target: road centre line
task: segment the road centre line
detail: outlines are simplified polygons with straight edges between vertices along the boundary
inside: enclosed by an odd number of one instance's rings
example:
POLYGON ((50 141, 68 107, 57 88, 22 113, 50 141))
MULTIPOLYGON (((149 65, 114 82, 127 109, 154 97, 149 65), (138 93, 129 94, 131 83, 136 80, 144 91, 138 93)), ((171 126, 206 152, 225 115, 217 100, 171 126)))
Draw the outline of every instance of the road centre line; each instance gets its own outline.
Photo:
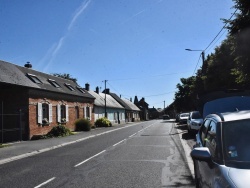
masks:
POLYGON ((130 134, 129 138, 134 136, 138 133, 135 133, 131 135, 130 134))
POLYGON ((105 150, 103 150, 103 151, 85 160, 80 163, 79 163, 73 167, 77 167, 90 160, 94 158, 94 157, 98 157, 97 156, 102 154, 103 153, 107 151, 105 150))
POLYGON ((55 179, 55 177, 52 178, 42 183, 35 187, 33 188, 39 188, 46 184, 47 184, 55 179))
POLYGON ((114 146, 115 146, 127 140, 125 139, 123 140, 122 140, 119 142, 113 145, 114 146))

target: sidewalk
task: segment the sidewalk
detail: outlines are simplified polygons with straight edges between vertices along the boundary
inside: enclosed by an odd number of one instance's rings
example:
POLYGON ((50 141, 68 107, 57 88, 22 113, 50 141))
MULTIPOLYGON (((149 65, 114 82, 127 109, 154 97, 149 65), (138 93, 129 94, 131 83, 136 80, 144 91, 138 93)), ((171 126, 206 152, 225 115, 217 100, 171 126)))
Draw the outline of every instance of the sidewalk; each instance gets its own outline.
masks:
POLYGON ((61 147, 78 142, 91 138, 112 132, 121 129, 138 124, 138 122, 136 123, 128 123, 120 125, 116 125, 112 127, 104 128, 100 128, 92 129, 91 131, 87 132, 78 132, 74 135, 64 137, 47 139, 38 140, 30 141, 25 141, 10 143, 8 143, 8 147, 0 148, 0 165, 6 163, 23 158, 41 153, 47 151, 61 147))

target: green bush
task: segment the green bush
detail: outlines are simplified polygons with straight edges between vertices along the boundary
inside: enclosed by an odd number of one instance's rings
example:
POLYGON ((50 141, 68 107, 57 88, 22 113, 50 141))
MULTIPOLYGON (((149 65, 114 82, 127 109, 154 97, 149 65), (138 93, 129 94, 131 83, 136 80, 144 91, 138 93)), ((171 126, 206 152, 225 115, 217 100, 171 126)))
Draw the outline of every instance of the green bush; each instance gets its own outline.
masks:
POLYGON ((78 131, 90 131, 92 126, 90 121, 88 119, 82 118, 77 120, 76 119, 75 126, 75 130, 78 131))
POLYGON ((98 127, 110 127, 113 125, 111 123, 107 118, 103 117, 104 118, 100 118, 95 121, 95 125, 98 127))
POLYGON ((46 135, 46 137, 50 137, 48 138, 55 137, 62 137, 72 135, 72 133, 69 129, 64 126, 59 124, 59 125, 53 127, 46 135))

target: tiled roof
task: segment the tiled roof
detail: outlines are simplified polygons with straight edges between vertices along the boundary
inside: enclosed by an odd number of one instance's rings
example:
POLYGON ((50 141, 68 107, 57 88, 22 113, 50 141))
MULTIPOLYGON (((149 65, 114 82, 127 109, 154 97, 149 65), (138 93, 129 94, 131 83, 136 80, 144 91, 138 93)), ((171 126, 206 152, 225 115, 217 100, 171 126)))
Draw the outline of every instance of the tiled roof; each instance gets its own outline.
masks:
MULTIPOLYGON (((94 103, 97 107, 98 106, 104 107, 105 105, 105 94, 103 93, 99 93, 99 94, 93 91, 88 91, 94 98, 95 96, 95 100, 94 103)), ((123 109, 125 108, 119 104, 111 95, 107 94, 106 95, 106 107, 112 108, 116 108, 123 109)))
POLYGON ((119 97, 114 93, 109 93, 115 100, 123 106, 126 110, 139 111, 141 110, 133 103, 129 100, 127 99, 123 99, 119 97))
POLYGON ((89 98, 94 98, 93 96, 89 94, 86 90, 77 85, 77 83, 73 82, 73 81, 54 76, 34 70, 29 68, 23 67, 16 65, 3 61, 0 60, 0 82, 15 85, 27 87, 31 88, 44 90, 52 92, 67 94, 72 95, 89 98), (43 83, 36 83, 31 80, 28 75, 34 75, 43 83), (54 81, 61 87, 56 87, 52 85, 49 81, 49 79, 54 81), (70 85, 74 89, 73 91, 66 85, 70 85))

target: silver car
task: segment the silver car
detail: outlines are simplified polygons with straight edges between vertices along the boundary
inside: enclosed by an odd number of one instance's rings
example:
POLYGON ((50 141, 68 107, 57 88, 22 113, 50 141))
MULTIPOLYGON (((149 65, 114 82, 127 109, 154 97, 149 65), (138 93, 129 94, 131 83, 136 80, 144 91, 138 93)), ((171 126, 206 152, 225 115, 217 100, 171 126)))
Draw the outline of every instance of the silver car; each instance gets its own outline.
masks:
POLYGON ((211 114, 206 117, 196 137, 197 142, 191 153, 194 163, 195 177, 196 187, 222 187, 220 188, 229 187, 250 187, 250 110, 245 111, 227 112, 228 113, 211 114))
POLYGON ((189 114, 189 116, 187 120, 187 124, 188 132, 191 133, 192 131, 196 131, 199 130, 200 127, 203 122, 203 119, 199 111, 191 111, 189 114))

